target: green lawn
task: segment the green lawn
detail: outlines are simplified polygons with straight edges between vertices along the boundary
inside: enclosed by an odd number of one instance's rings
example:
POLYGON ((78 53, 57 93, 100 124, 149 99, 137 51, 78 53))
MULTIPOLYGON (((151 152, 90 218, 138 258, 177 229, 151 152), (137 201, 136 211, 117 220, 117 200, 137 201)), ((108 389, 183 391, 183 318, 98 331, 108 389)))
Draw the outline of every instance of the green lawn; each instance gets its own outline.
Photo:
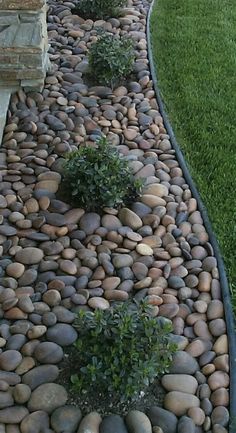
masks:
POLYGON ((236 0, 157 0, 154 6, 151 21, 152 42, 160 89, 164 103, 177 139, 189 165, 193 177, 208 211, 214 230, 220 244, 229 278, 231 288, 236 290, 236 0))

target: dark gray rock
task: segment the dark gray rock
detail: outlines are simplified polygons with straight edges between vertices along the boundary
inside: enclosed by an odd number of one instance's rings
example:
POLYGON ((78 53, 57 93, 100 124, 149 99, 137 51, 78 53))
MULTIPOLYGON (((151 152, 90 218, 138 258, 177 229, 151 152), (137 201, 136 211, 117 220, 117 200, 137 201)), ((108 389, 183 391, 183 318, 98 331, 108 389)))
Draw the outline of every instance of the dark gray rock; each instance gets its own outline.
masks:
POLYGON ((74 433, 78 427, 78 425, 82 417, 82 414, 80 409, 74 406, 67 405, 58 408, 52 413, 51 418, 51 425, 53 429, 54 429, 56 433, 61 433, 62 431, 68 433, 74 433))
POLYGON ((57 323, 57 324, 49 328, 46 334, 47 339, 60 345, 61 346, 68 346, 72 344, 76 341, 77 337, 77 333, 76 331, 71 325, 67 324, 57 323))
POLYGON ((59 374, 59 370, 57 366, 53 365, 41 365, 43 366, 38 366, 32 369, 23 375, 22 379, 22 383, 26 384, 33 390, 42 384, 49 382, 52 382, 56 380, 59 374))
POLYGON ((110 415, 105 417, 99 427, 99 433, 112 433, 110 432, 119 433, 128 433, 127 427, 126 426, 122 417, 118 415, 110 415))
POLYGON ((151 422, 152 426, 158 426, 162 428, 163 432, 164 433, 176 433, 177 426, 178 420, 176 416, 173 413, 162 408, 157 406, 154 406, 150 408, 146 412, 151 422))

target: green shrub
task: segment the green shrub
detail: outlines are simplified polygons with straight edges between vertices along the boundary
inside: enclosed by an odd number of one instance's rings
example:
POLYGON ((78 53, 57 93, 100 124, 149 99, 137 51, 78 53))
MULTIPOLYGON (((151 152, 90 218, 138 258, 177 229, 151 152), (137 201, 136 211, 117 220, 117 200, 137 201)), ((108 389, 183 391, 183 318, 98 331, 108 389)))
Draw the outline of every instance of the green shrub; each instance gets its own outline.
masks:
POLYGON ((77 150, 70 153, 66 156, 64 167, 63 185, 66 193, 74 204, 81 206, 88 210, 98 210, 104 207, 117 207, 124 203, 127 203, 138 195, 141 189, 142 183, 142 179, 135 180, 130 171, 129 165, 127 161, 121 157, 115 148, 109 145, 107 139, 104 137, 97 142, 97 148, 91 147, 81 147, 77 150))
POLYGON ((115 17, 119 15, 120 8, 126 5, 126 0, 80 0, 78 6, 74 9, 73 13, 76 13, 86 19, 90 18, 93 19, 106 19, 111 17, 115 17))
POLYGON ((109 33, 102 33, 96 42, 92 44, 89 53, 89 65, 91 73, 95 76, 98 83, 111 86, 112 88, 119 83, 121 79, 127 77, 132 71, 135 58, 133 41, 130 37, 129 39, 123 36, 119 38, 109 33))
POLYGON ((78 328, 79 337, 75 345, 78 350, 75 365, 78 365, 78 371, 70 377, 75 391, 84 392, 94 389, 99 392, 108 392, 116 395, 124 401, 128 399, 135 400, 143 390, 149 386, 156 377, 168 371, 176 347, 168 337, 172 327, 167 323, 161 325, 158 320, 150 315, 151 307, 142 302, 138 307, 128 302, 106 310, 95 310, 95 312, 85 312, 81 310, 74 325, 78 328))

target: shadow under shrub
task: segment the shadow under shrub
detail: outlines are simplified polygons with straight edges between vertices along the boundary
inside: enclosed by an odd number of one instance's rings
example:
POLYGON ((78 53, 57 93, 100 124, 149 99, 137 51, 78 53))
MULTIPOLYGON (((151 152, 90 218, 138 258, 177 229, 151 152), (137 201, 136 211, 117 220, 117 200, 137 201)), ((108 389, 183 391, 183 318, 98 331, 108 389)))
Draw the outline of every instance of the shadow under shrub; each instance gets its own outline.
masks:
POLYGON ((118 38, 112 34, 102 32, 99 36, 96 42, 92 43, 89 53, 89 63, 90 75, 95 78, 98 84, 111 86, 113 88, 120 83, 122 79, 126 77, 132 73, 135 57, 133 39, 122 36, 118 38))
POLYGON ((121 401, 136 400, 154 380, 154 379, 168 371, 176 347, 172 342, 169 335, 172 329, 169 323, 163 323, 157 318, 151 316, 152 307, 143 302, 137 306, 128 301, 106 310, 95 310, 95 312, 87 312, 80 310, 75 325, 79 333, 79 337, 75 345, 77 349, 73 365, 78 366, 71 378, 74 391, 86 393, 92 390, 98 393, 117 395, 121 401))
POLYGON ((128 203, 140 193, 141 187, 143 182, 139 179, 135 180, 130 170, 128 161, 122 158, 115 147, 110 146, 106 138, 102 137, 97 143, 97 147, 81 147, 77 150, 67 154, 64 166, 64 171, 62 181, 62 186, 64 190, 64 195, 74 204, 83 208, 94 211, 102 209, 104 207, 118 207, 123 204, 128 203))
POLYGON ((117 17, 122 7, 126 5, 126 0, 80 0, 77 6, 73 10, 73 14, 77 14, 81 16, 85 19, 107 19, 111 17, 117 17))

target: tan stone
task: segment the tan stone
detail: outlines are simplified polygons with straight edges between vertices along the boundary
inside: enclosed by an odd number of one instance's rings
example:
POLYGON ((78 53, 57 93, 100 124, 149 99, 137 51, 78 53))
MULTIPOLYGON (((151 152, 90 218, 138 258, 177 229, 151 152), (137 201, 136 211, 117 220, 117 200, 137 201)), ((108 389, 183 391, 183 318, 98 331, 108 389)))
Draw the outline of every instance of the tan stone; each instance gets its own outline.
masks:
POLYGON ((183 392, 189 394, 195 394, 196 390, 197 390, 198 384, 197 380, 192 376, 185 374, 167 374, 162 377, 162 378, 161 382, 164 388, 168 391, 178 391, 183 392))
POLYGON ((164 400, 164 408, 172 412, 177 416, 181 416, 186 414, 189 409, 193 407, 199 407, 200 405, 200 400, 194 395, 187 393, 176 391, 172 391, 168 393, 167 393, 164 400))
POLYGON ((153 195, 144 193, 141 198, 142 203, 143 203, 152 208, 156 207, 157 206, 165 206, 166 202, 161 198, 158 196, 153 195))
POLYGON ((106 299, 98 297, 93 297, 88 300, 88 304, 91 308, 96 309, 96 308, 104 310, 108 308, 109 308, 110 304, 109 303, 106 299))
POLYGON ((229 385, 229 376, 226 372, 220 371, 215 371, 213 374, 212 373, 208 379, 208 383, 212 391, 216 390, 216 389, 224 387, 225 388, 227 388, 229 385))
POLYGON ((225 388, 219 388, 211 393, 211 401, 214 407, 215 406, 225 406, 227 407, 229 403, 229 391, 225 388))
POLYGON ((203 410, 201 408, 197 407, 193 407, 188 410, 187 415, 194 421, 195 425, 199 426, 203 425, 203 424, 205 420, 205 414, 203 410))
POLYGON ((160 197, 167 196, 168 194, 168 189, 165 185, 154 183, 156 184, 151 184, 146 187, 145 190, 145 194, 149 194, 154 195, 160 197))
POLYGON ((217 355, 221 355, 229 353, 228 352, 228 339, 226 334, 224 334, 217 338, 217 339, 213 346, 213 350, 215 351, 217 355))
POLYGON ((144 243, 141 243, 136 246, 136 250, 140 255, 145 256, 149 256, 153 255, 153 251, 152 248, 144 243))

